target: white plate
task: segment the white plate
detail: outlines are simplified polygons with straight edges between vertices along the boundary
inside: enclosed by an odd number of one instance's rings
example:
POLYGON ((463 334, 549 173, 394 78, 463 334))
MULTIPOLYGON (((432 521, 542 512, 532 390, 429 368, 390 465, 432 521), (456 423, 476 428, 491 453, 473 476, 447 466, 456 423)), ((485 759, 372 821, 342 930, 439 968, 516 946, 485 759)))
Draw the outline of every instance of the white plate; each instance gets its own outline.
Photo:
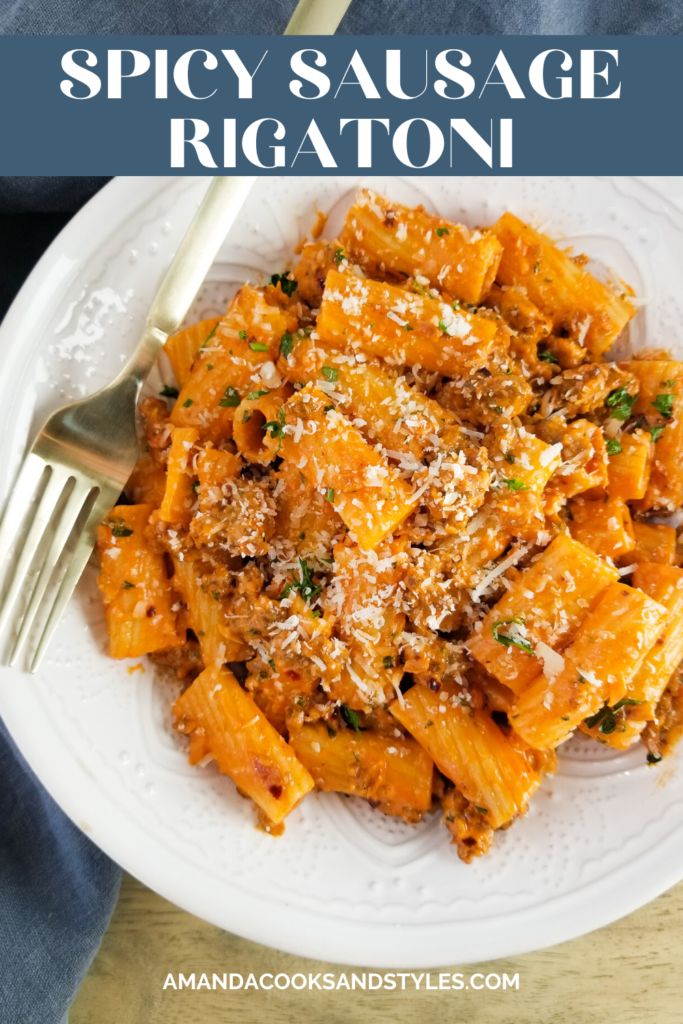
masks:
MULTIPOLYGON (((275 840, 254 829, 252 808, 214 770, 190 768, 168 725, 169 689, 155 682, 151 670, 133 673, 104 655, 102 614, 92 567, 82 582, 38 676, 30 678, 5 669, 0 674, 0 710, 27 759, 59 804, 90 837, 135 876, 177 904, 227 930, 288 951, 329 960, 381 967, 426 967, 516 954, 575 937, 635 909, 683 877, 683 774, 678 757, 658 769, 646 767, 641 749, 617 755, 585 740, 564 751, 557 776, 546 781, 527 817, 497 837, 492 853, 467 867, 459 861, 436 817, 413 829, 391 820, 358 802, 328 795, 312 796, 290 817, 284 837, 275 840)), ((64 230, 29 278, 1 328, 0 434, 5 440, 0 486, 4 489, 28 432, 49 408, 107 382, 136 339, 155 285, 206 184, 198 179, 142 179, 112 181, 64 230)), ((606 262, 648 300, 630 331, 630 343, 672 346, 683 356, 683 215, 652 187, 634 179, 373 179, 373 185, 399 200, 421 201, 454 219, 489 224, 507 207, 606 262)), ((287 255, 320 209, 344 206, 356 179, 261 179, 192 313, 203 316, 219 311, 228 295, 245 278, 257 280, 290 264, 287 255)))

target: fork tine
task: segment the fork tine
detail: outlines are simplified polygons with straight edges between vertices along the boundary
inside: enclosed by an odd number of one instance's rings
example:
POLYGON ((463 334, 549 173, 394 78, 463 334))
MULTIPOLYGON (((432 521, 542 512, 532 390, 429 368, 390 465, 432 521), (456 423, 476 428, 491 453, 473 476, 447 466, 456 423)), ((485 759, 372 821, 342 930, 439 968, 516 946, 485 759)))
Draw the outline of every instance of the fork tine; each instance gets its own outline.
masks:
POLYGON ((0 638, 4 639, 8 620, 20 591, 26 586, 26 577, 57 506, 59 500, 69 479, 65 474, 51 467, 51 472, 39 499, 38 504, 12 570, 11 578, 0 607, 0 638))
POLYGON ((93 491, 92 486, 76 482, 60 513, 47 551, 44 556, 43 563, 28 604, 19 625, 19 630, 9 655, 8 664, 13 666, 32 628, 37 612, 41 605, 44 594, 63 554, 70 536, 93 491))
POLYGON ((108 512, 112 502, 112 495, 100 493, 94 502, 75 542, 73 553, 67 566, 39 638, 29 666, 29 672, 34 673, 38 667, 56 626, 73 591, 94 549, 96 527, 108 512))
POLYGON ((16 539, 26 519, 27 512, 36 496, 47 468, 46 463, 30 451, 23 461, 9 492, 0 524, 0 595, 2 591, 3 576, 16 539))

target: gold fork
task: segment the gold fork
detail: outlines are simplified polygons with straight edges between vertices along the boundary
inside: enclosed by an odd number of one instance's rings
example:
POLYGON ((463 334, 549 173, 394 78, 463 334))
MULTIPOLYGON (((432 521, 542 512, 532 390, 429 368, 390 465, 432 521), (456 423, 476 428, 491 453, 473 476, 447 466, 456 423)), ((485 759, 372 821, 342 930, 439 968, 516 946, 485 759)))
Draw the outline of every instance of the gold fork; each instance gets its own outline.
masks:
MULTIPOLYGON (((0 528, 0 646, 9 665, 14 665, 23 651, 30 671, 36 670, 57 624, 94 548, 97 526, 117 500, 128 479, 139 454, 134 412, 143 384, 168 336, 180 327, 229 230, 253 185, 254 177, 222 177, 212 181, 194 219, 182 241, 152 303, 141 340, 115 380, 89 398, 60 408, 48 418, 23 460, 6 505, 0 528)), ((349 5, 350 0, 300 0, 284 34, 333 34, 349 5)))

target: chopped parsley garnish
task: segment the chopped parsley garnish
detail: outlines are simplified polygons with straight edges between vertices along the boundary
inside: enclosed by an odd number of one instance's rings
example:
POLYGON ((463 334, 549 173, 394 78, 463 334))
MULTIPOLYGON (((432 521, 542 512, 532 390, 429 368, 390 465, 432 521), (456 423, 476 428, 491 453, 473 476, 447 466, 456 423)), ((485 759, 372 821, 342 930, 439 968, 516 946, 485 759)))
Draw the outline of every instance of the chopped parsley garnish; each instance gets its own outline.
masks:
POLYGON ((652 425, 648 427, 651 437, 652 442, 657 442, 666 429, 666 425, 659 424, 661 425, 652 425))
POLYGON ((247 340, 248 336, 248 332, 243 329, 239 331, 239 338, 242 340, 247 340))
POLYGON ((279 407, 276 420, 267 421, 263 426, 263 431, 269 433, 272 438, 278 437, 281 440, 284 435, 285 425, 285 414, 284 407, 279 407))
POLYGON ((218 326, 218 322, 211 330, 200 346, 201 349, 203 349, 213 337, 216 333, 218 326))
POLYGON ((675 389, 676 383, 676 379, 668 379, 661 382, 661 387, 669 389, 675 389))
POLYGON ((307 602, 311 602, 321 593, 322 587, 313 581, 312 572, 305 559, 299 558, 300 576, 298 580, 292 580, 286 584, 280 595, 280 599, 284 599, 293 591, 298 592, 302 599, 307 602))
POLYGON ((230 386, 225 389, 223 398, 218 403, 220 407, 231 408, 237 407, 241 401, 241 397, 238 391, 234 387, 230 386))
POLYGON ((508 489, 514 492, 518 492, 523 491, 528 489, 527 484, 520 480, 515 478, 504 478, 503 482, 507 485, 508 489))
POLYGON ((557 357, 548 349, 544 349, 538 353, 539 360, 559 365, 559 361, 557 357))
POLYGON ((439 320, 438 323, 439 330, 444 334, 447 334, 448 332, 447 326, 443 320, 439 320))
POLYGON ((119 538, 127 537, 132 535, 134 531, 121 519, 114 519, 107 521, 113 536, 119 538))
POLYGON ((480 805, 473 805, 476 811, 481 814, 488 814, 488 808, 480 805))
POLYGON ((124 580, 122 584, 122 589, 126 590, 135 588, 135 584, 127 580, 124 580))
POLYGON ((585 719, 586 725, 590 728, 597 728, 599 733, 603 735, 609 735, 615 731, 619 721, 618 716, 620 711, 629 706, 635 706, 641 704, 643 701, 630 698, 623 698, 612 706, 605 705, 597 713, 585 719))
POLYGON ((658 394, 652 404, 656 408, 659 413, 667 419, 671 419, 673 415, 673 407, 674 397, 673 393, 661 393, 663 394, 658 394))
POLYGON ((436 234, 439 238, 449 234, 449 228, 442 226, 436 228, 436 234))
POLYGON ((507 648, 513 646, 529 654, 533 654, 533 648, 529 640, 524 637, 520 629, 515 627, 524 626, 525 621, 521 616, 516 616, 510 619, 500 621, 494 624, 492 632, 494 640, 507 648), (503 632, 503 627, 512 627, 505 632, 503 632))
POLYGON ((389 655, 383 658, 383 667, 386 669, 390 669, 394 668, 394 658, 389 655))
POLYGON ((340 707, 340 713, 346 724, 356 732, 361 732, 360 718, 357 712, 343 704, 340 707))
POLYGON ((335 490, 332 488, 328 488, 325 493, 325 497, 328 502, 334 502, 335 496, 335 490))
POLYGON ((178 398, 179 392, 178 388, 172 385, 164 384, 159 393, 162 397, 171 398, 178 398))
POLYGON ((618 420, 625 421, 631 416, 633 407, 636 401, 636 396, 629 394, 625 387, 620 387, 611 391, 605 400, 605 405, 610 411, 612 417, 618 420))
POLYGON ((606 441, 606 450, 609 456, 613 456, 621 453, 623 449, 621 443, 617 438, 611 438, 606 441))
POLYGON ((272 274, 270 281, 273 286, 279 285, 283 293, 289 297, 291 297, 298 286, 297 281, 289 276, 289 271, 287 270, 280 274, 272 274))
POLYGON ((337 248, 334 253, 333 259, 336 264, 340 263, 347 258, 343 248, 337 248))
POLYGON ((269 389, 262 389, 249 392, 246 397, 248 401, 253 401, 259 399, 259 398, 269 394, 269 389))
POLYGON ((514 464, 515 462, 515 457, 513 453, 509 452, 505 452, 504 455, 505 461, 510 464, 514 464))
POLYGON ((194 403, 192 398, 187 398, 183 403, 183 408, 187 408, 191 407, 194 403))
POLYGON ((279 351, 282 356, 287 357, 291 354, 293 347, 293 337, 289 332, 285 332, 282 337, 280 342, 279 351))
POLYGON ((326 365, 323 366, 321 371, 324 378, 329 382, 334 382, 338 381, 339 373, 337 369, 326 365))
POLYGON ((268 345, 262 342, 252 340, 249 343, 249 347, 252 351, 257 352, 268 352, 269 350, 268 345))
POLYGON ((300 596, 306 601, 311 601, 320 594, 322 588, 313 582, 311 570, 305 559, 299 559, 300 569, 300 580, 297 586, 300 596))

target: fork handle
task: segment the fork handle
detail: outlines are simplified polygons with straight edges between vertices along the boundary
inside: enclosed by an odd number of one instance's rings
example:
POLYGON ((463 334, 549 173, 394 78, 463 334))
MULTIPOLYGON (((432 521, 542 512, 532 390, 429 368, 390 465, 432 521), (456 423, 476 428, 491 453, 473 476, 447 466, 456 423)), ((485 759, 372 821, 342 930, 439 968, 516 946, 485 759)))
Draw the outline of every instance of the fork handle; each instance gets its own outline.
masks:
POLYGON ((229 230, 241 210, 256 178, 241 176, 213 178, 191 224, 182 240, 153 300, 142 337, 119 376, 134 379, 140 386, 156 362, 160 350, 170 334, 178 330, 208 273, 229 230))
MULTIPOLYGON (((117 381, 132 380, 137 393, 154 365, 167 337, 179 329, 219 250, 256 180, 254 176, 214 177, 196 214, 177 251, 152 303, 142 338, 118 376, 117 381)), ((321 35, 334 34, 352 0, 299 0, 285 31, 285 35, 321 35)))
POLYGON ((335 33, 352 0, 300 0, 295 9, 285 30, 284 35, 331 35, 335 33))

